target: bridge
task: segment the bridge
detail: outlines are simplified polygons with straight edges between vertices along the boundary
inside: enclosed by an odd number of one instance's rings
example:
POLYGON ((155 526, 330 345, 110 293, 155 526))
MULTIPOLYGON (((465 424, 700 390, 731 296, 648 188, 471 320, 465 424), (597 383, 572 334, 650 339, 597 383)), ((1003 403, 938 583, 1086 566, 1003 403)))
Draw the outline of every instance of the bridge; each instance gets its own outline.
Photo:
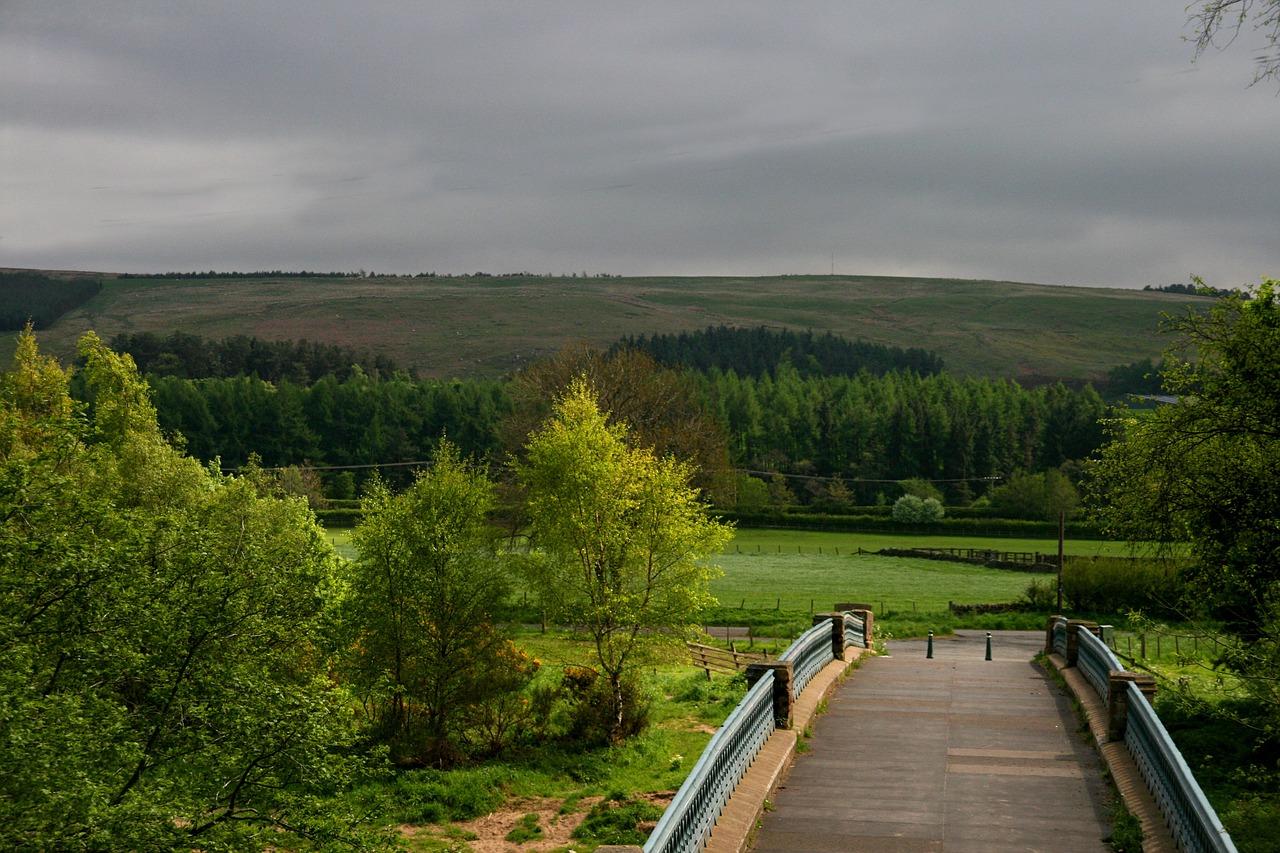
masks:
POLYGON ((815 625, 774 662, 750 664, 748 694, 715 735, 643 848, 598 848, 656 853, 799 853, 877 851, 892 853, 1039 850, 1107 851, 1115 802, 1102 770, 1109 773, 1126 808, 1142 822, 1144 851, 1235 851, 1233 844, 1150 706, 1151 678, 1125 671, 1094 624, 1053 617, 1043 632, 958 632, 956 638, 888 642, 886 656, 872 656, 873 618, 869 610, 816 615, 815 625), (1086 713, 1085 729, 1072 706, 1073 696, 1086 713), (1047 668, 1032 659, 1045 650, 1047 668))

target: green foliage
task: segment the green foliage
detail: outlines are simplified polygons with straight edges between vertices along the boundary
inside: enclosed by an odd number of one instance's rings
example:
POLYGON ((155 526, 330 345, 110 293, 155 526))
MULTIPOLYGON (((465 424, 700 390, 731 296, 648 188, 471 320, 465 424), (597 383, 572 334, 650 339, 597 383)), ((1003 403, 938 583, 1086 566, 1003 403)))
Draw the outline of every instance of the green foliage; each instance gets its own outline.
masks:
POLYGON ((1104 839, 1115 853, 1141 853, 1144 834, 1138 817, 1126 809, 1121 803, 1117 803, 1112 816, 1112 833, 1104 839))
POLYGON ((993 489, 990 496, 990 503, 995 513, 1006 518, 1053 521, 1057 521, 1061 513, 1071 518, 1080 503, 1079 493, 1068 477, 1057 469, 1031 474, 1020 473, 1012 476, 1008 482, 993 489))
POLYGON ((1181 337, 1167 355, 1163 377, 1166 392, 1180 397, 1179 403, 1111 422, 1112 439, 1100 456, 1094 493, 1100 517, 1114 534, 1138 541, 1189 541, 1194 561, 1187 578, 1194 584, 1196 597, 1211 614, 1228 622, 1241 636, 1256 637, 1267 631, 1266 615, 1280 570, 1280 400, 1280 284, 1268 280, 1249 299, 1239 293, 1216 300, 1208 312, 1192 312, 1167 320, 1167 329, 1181 337))
POLYGON ((583 625, 595 645, 595 658, 612 694, 612 740, 619 738, 625 718, 625 675, 699 630, 698 615, 712 601, 705 588, 713 572, 704 559, 718 552, 730 536, 729 528, 710 518, 689 484, 690 466, 673 458, 657 458, 652 451, 627 445, 625 425, 609 423, 585 383, 579 382, 557 403, 553 417, 529 439, 527 463, 519 467, 519 477, 528 495, 527 510, 536 544, 550 559, 530 562, 530 581, 551 618, 583 625))
POLYGON ((1251 700, 1238 698, 1214 701, 1209 697, 1169 689, 1158 694, 1157 707, 1160 717, 1239 850, 1245 853, 1280 849, 1280 748, 1280 742, 1266 708, 1251 700))
POLYGON ((911 478, 900 482, 904 495, 911 495, 924 500, 932 498, 940 503, 946 498, 941 490, 931 482, 918 478, 911 478))
POLYGON ((93 414, 71 402, 66 373, 38 352, 29 332, 19 340, 15 369, 0 380, 0 740, 0 845, 9 850, 260 850, 265 841, 299 847, 360 843, 354 817, 328 798, 351 781, 360 766, 343 754, 354 741, 344 698, 328 678, 322 604, 332 580, 333 553, 301 500, 279 498, 254 477, 226 478, 174 450, 159 431, 147 389, 130 364, 88 334, 80 343, 93 414))
POLYGON ((679 335, 625 336, 618 346, 641 350, 665 366, 710 370, 733 371, 739 375, 760 377, 771 373, 784 361, 793 364, 804 376, 855 375, 864 371, 879 375, 892 370, 911 370, 920 374, 939 373, 944 363, 939 355, 917 348, 905 350, 860 340, 852 341, 829 332, 819 335, 761 326, 750 329, 722 325, 679 335))
POLYGON ((590 745, 603 745, 632 737, 644 731, 649 723, 650 703, 634 673, 626 673, 616 687, 607 679, 599 678, 594 671, 584 668, 572 668, 566 671, 563 693, 568 703, 571 722, 567 734, 572 740, 590 745))
POLYGON ((937 499, 932 497, 923 499, 912 494, 907 494, 899 498, 893 505, 892 514, 894 522, 909 524, 924 524, 936 522, 942 518, 945 512, 943 506, 937 499))
POLYGON ((637 828, 641 823, 657 821, 664 810, 649 801, 614 793, 611 797, 597 804, 572 834, 573 838, 609 845, 643 845, 649 835, 641 831, 637 828))
POLYGON ((357 376, 378 376, 389 379, 401 370, 392 360, 382 355, 314 341, 269 341, 243 335, 214 340, 181 331, 162 336, 152 332, 121 333, 110 340, 110 348, 116 352, 131 355, 140 373, 161 376, 173 376, 186 379, 230 378, 249 375, 272 384, 287 380, 307 386, 327 374, 344 381, 357 376))
POLYGON ((92 299, 102 291, 103 285, 99 280, 78 279, 60 280, 35 272, 0 272, 0 331, 18 331, 30 325, 35 329, 45 329, 52 325, 58 318, 92 299))
POLYGON ((517 844, 521 844, 541 838, 544 830, 538 825, 538 816, 535 812, 523 816, 505 837, 506 841, 517 844))
POLYGON ((1168 617, 1175 616, 1184 597, 1178 562, 1169 560, 1092 557, 1073 557, 1065 561, 1063 572, 1063 592, 1066 605, 1074 612, 1107 613, 1125 613, 1131 611, 1141 611, 1153 616, 1168 617))
POLYGON ((493 502, 493 489, 484 471, 469 468, 452 444, 444 442, 429 470, 421 473, 405 493, 395 494, 377 482, 366 493, 363 520, 351 536, 360 557, 349 568, 343 618, 351 646, 347 667, 354 688, 364 700, 377 738, 391 745, 394 759, 409 764, 449 765, 461 757, 464 733, 479 717, 489 750, 504 747, 514 723, 512 709, 504 700, 515 702, 538 667, 493 626, 493 615, 508 590, 505 570, 495 549, 495 536, 486 519, 493 502))

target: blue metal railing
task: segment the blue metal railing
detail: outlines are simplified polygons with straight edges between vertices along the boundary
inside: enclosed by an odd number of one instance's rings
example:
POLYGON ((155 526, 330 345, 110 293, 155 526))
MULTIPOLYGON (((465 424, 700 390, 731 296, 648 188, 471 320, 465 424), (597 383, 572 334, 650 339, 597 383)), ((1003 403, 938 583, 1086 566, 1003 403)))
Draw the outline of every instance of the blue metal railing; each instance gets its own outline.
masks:
MULTIPOLYGON (((643 847, 644 853, 691 853, 704 847, 721 812, 744 774, 776 727, 772 697, 775 675, 768 671, 760 678, 713 736, 643 847)), ((792 665, 792 700, 796 699, 816 674, 834 658, 831 636, 832 626, 829 620, 809 628, 778 657, 778 661, 790 661, 792 665)), ((864 646, 865 625, 861 619, 845 614, 844 628, 847 642, 852 632, 864 646)))
POLYGON ((865 620, 845 611, 844 616, 844 635, 846 647, 851 646, 862 648, 866 647, 865 632, 865 620))
POLYGON ((1052 648, 1053 652, 1061 656, 1065 656, 1067 651, 1067 620, 1060 617, 1054 620, 1052 628, 1052 648))
POLYGON ((829 620, 813 626, 798 638, 778 657, 778 661, 790 661, 792 665, 792 683, 791 694, 793 699, 798 698, 811 679, 827 664, 834 660, 832 644, 832 628, 829 620))
MULTIPOLYGON (((1185 762, 1176 746, 1138 685, 1130 680, 1124 685, 1127 708, 1125 744, 1161 811, 1179 850, 1195 853, 1235 853, 1236 848, 1185 762)), ((1077 629, 1077 666, 1104 703, 1110 703, 1110 671, 1125 669, 1108 645, 1084 627, 1077 629)), ((1067 647, 1067 619, 1056 618, 1051 626, 1052 646, 1055 653, 1065 656, 1067 647)))
POLYGON ((1179 849, 1196 853, 1235 853, 1235 846, 1168 733, 1139 687, 1134 682, 1128 682, 1128 708, 1125 742, 1164 816, 1179 849))
POLYGON ((692 770, 665 811, 644 846, 645 853, 682 853, 701 849, 709 837, 717 819, 741 779, 775 728, 772 694, 774 674, 768 671, 760 678, 713 736, 692 770))
POLYGON ((1077 664, 1086 678, 1091 684, 1104 703, 1109 702, 1109 671, 1124 669, 1115 655, 1101 640, 1088 630, 1082 629, 1078 631, 1077 664))

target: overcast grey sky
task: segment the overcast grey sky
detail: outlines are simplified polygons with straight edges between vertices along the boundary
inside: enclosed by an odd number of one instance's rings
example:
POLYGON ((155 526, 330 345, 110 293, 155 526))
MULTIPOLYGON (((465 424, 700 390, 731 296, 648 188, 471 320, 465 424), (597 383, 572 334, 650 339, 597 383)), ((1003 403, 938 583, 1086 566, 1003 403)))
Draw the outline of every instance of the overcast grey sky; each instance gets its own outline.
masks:
POLYGON ((0 0, 0 266, 131 271, 275 269, 708 275, 865 274, 940 276, 1124 287, 1180 282, 1197 273, 1215 286, 1237 286, 1280 275, 1280 103, 1274 82, 1256 84, 1247 44, 1193 60, 1183 0, 896 2, 392 2, 223 0, 135 2, 0 0))

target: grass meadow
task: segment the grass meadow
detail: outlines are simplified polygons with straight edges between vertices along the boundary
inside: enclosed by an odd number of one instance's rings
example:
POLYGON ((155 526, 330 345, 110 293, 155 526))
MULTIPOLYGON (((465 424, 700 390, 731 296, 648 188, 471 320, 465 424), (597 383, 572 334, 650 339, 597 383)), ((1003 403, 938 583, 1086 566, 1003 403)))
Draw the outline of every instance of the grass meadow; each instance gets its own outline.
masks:
MULTIPOLYGON (((724 574, 711 582, 710 590, 724 608, 809 612, 830 610, 836 603, 870 603, 877 612, 944 612, 951 601, 960 604, 1007 602, 1015 600, 1032 580, 1043 576, 948 562, 857 553, 893 547, 967 547, 1014 551, 1038 551, 1056 554, 1056 543, 1036 540, 846 534, 789 530, 742 529, 715 562, 724 574)), ((1120 555, 1126 553, 1118 543, 1087 542, 1070 543, 1065 552, 1075 555, 1120 555)), ((356 556, 349 529, 333 528, 327 533, 341 555, 351 559, 356 556)))
MULTIPOLYGON (((982 281, 844 276, 684 278, 405 278, 284 279, 267 276, 232 280, 106 280, 103 293, 41 333, 41 348, 64 359, 74 359, 74 341, 90 328, 107 341, 120 332, 191 332, 212 338, 244 333, 268 340, 305 339, 376 351, 427 375, 445 378, 490 378, 504 375, 572 340, 607 347, 625 335, 682 332, 711 325, 784 326, 900 347, 926 346, 940 354, 951 373, 1034 382, 1058 378, 1101 379, 1111 367, 1159 355, 1166 343, 1158 332, 1160 312, 1176 312, 1197 298, 1150 292, 982 281)), ((0 336, 0 349, 11 351, 13 335, 0 336)))

